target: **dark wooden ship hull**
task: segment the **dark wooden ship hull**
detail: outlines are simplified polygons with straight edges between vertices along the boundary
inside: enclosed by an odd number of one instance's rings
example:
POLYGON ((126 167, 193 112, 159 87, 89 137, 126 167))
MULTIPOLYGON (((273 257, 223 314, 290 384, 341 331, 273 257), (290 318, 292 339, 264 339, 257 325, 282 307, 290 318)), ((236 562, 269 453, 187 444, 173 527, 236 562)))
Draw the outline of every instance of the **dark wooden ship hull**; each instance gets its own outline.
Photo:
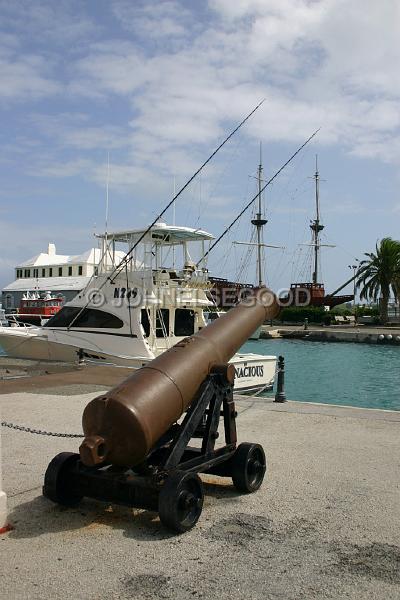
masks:
POLYGON ((307 282, 305 283, 297 283, 291 284, 290 291, 290 296, 287 297, 287 302, 286 306, 314 306, 318 307, 327 306, 332 308, 338 305, 353 301, 354 297, 353 295, 333 295, 325 294, 324 284, 320 283, 313 283, 307 282))

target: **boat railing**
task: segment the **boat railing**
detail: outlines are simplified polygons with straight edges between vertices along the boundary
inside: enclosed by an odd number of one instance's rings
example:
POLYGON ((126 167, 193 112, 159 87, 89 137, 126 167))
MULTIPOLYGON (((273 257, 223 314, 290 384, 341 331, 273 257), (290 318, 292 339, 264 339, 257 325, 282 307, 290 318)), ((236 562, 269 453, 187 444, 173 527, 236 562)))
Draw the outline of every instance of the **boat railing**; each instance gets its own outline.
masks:
POLYGON ((202 273, 195 273, 185 277, 183 273, 161 272, 156 272, 153 277, 153 284, 156 286, 162 287, 202 289, 208 289, 212 287, 212 284, 206 274, 202 273))
POLYGON ((7 315, 6 318, 8 322, 8 325, 4 325, 4 324, 0 322, 0 331, 4 332, 6 334, 10 327, 11 328, 15 328, 17 327, 24 330, 24 332, 28 333, 28 330, 32 328, 32 326, 33 325, 22 322, 17 321, 16 316, 17 315, 7 315))

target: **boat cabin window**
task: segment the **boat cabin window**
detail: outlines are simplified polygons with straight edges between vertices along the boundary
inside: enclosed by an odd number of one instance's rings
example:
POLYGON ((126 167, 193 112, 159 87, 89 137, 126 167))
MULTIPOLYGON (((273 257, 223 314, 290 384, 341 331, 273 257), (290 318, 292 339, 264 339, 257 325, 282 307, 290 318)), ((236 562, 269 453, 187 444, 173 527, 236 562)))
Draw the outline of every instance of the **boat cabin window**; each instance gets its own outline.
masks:
POLYGON ((62 274, 62 267, 59 267, 58 270, 58 274, 61 278, 62 274))
POLYGON ((49 268, 49 277, 52 277, 52 268, 49 268))
POLYGON ((68 276, 72 276, 72 266, 69 266, 68 269, 68 276))
POLYGON ((193 335, 194 331, 195 317, 195 311, 188 309, 175 309, 175 325, 174 330, 175 336, 186 336, 193 335))
POLYGON ((107 328, 114 329, 123 327, 123 321, 116 316, 101 310, 93 309, 84 309, 78 317, 77 316, 82 309, 78 307, 63 307, 60 311, 53 316, 45 325, 47 327, 68 327, 75 317, 76 319, 71 327, 76 328, 107 328))
POLYGON ((141 312, 141 324, 143 328, 145 337, 149 337, 150 333, 150 323, 148 314, 147 309, 142 309, 141 312))
POLYGON ((42 277, 45 277, 45 268, 42 268, 42 277))
POLYGON ((82 266, 79 266, 78 269, 78 275, 81 276, 82 276, 83 270, 82 266))
POLYGON ((169 335, 169 309, 156 309, 156 338, 162 338, 169 335))

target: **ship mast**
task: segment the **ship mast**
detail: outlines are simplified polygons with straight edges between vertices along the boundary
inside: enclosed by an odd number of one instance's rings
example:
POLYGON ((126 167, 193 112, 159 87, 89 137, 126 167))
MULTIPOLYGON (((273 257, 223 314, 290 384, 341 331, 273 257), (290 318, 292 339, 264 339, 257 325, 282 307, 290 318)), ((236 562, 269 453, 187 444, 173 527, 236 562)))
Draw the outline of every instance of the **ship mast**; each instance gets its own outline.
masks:
POLYGON ((312 275, 312 283, 317 285, 319 276, 318 270, 319 266, 319 256, 321 247, 319 234, 325 227, 320 223, 319 192, 319 184, 320 180, 318 168, 318 157, 316 154, 316 170, 314 175, 315 185, 316 214, 316 218, 312 221, 311 220, 310 228, 312 232, 312 245, 314 248, 314 267, 312 275))
POLYGON ((257 272, 258 286, 260 287, 264 285, 263 278, 263 262, 262 258, 263 238, 263 228, 268 221, 263 217, 262 194, 263 173, 262 158, 262 144, 260 141, 260 159, 257 176, 258 184, 258 211, 255 218, 250 222, 257 228, 257 272))

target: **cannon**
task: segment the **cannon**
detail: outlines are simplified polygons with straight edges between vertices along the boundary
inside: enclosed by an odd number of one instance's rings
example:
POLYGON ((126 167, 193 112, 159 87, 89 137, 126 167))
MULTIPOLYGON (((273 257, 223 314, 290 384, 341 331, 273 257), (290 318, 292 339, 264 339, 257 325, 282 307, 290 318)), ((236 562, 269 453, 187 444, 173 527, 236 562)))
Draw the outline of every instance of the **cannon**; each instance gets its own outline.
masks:
POLYGON ((237 444, 235 407, 233 397, 235 368, 227 362, 264 320, 273 318, 279 311, 276 296, 266 288, 259 288, 220 318, 190 337, 184 339, 106 393, 92 400, 85 408, 82 419, 84 438, 78 453, 63 452, 52 459, 46 471, 43 489, 44 496, 57 503, 68 506, 77 505, 83 497, 150 510, 158 512, 162 523, 172 531, 181 533, 190 529, 196 524, 202 511, 204 492, 199 473, 207 473, 232 478, 233 484, 242 493, 252 493, 261 486, 266 468, 265 454, 261 445, 254 443, 237 444), (220 421, 224 428, 224 443, 218 443, 220 421))

